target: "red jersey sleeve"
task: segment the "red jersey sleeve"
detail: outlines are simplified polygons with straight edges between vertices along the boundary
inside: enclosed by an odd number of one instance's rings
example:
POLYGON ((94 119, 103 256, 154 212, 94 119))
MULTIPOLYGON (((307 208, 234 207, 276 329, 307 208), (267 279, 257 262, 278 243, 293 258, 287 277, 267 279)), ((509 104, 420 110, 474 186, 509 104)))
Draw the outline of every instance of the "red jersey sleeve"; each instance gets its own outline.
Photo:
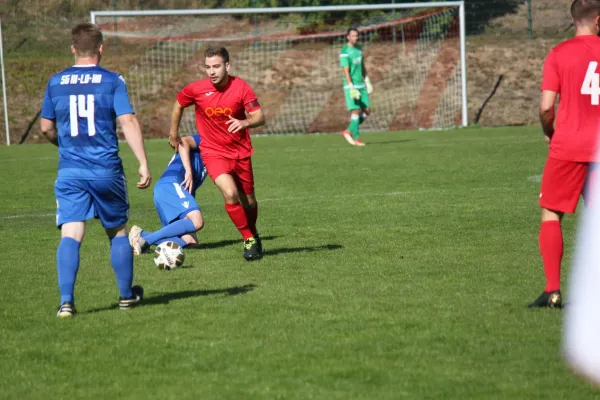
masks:
POLYGON ((246 112, 252 112, 257 110, 261 108, 257 98, 252 88, 246 83, 243 91, 242 98, 246 112))
POLYGON ((187 107, 195 103, 194 87, 193 84, 189 84, 180 91, 177 96, 177 100, 182 107, 187 107))
POLYGON ((552 91, 558 93, 560 92, 560 79, 558 69, 555 50, 551 50, 546 58, 544 63, 542 81, 541 90, 547 90, 552 91))

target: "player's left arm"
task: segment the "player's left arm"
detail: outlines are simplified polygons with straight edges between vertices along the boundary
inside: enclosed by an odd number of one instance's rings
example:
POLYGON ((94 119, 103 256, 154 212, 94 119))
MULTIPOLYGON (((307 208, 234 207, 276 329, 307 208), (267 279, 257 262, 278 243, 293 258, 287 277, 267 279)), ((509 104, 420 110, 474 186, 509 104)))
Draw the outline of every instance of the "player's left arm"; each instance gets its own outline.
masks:
POLYGON ((247 112, 248 117, 243 120, 238 120, 229 115, 229 121, 225 122, 228 126, 229 124, 228 131, 234 133, 247 128, 255 128, 264 125, 266 121, 263 112, 260 108, 253 111, 247 112))
POLYGON ((264 114, 261 108, 260 108, 254 111, 248 112, 249 118, 246 120, 250 122, 249 123, 248 128, 254 128, 259 127, 265 124, 266 122, 264 115, 264 114))
POLYGON ((549 144, 554 133, 555 109, 556 101, 561 90, 561 83, 556 53, 553 48, 548 54, 544 63, 542 76, 541 93, 539 108, 539 117, 546 142, 549 144))
POLYGON ((238 120, 229 115, 229 121, 225 122, 228 126, 229 124, 228 131, 234 133, 246 128, 255 128, 264 125, 266 121, 260 105, 254 92, 250 86, 246 84, 242 93, 242 99, 246 113, 247 118, 243 120, 238 120))
POLYGON ((152 177, 148 165, 148 160, 143 137, 141 127, 129 99, 127 86, 123 77, 117 74, 114 84, 113 91, 113 101, 112 108, 120 124, 126 141, 138 161, 139 165, 138 172, 140 179, 137 184, 137 188, 144 189, 149 187, 152 177))
POLYGON ((368 94, 371 94, 373 91, 373 86, 368 76, 367 71, 365 64, 364 58, 364 54, 363 53, 362 66, 362 72, 364 79, 365 84, 367 89, 368 94))
POLYGON ((539 110, 539 116, 543 132, 547 143, 551 143, 550 142, 554 133, 555 109, 555 105, 557 97, 557 92, 549 90, 542 90, 541 95, 539 110))
POLYGON ((58 137, 55 120, 48 119, 44 118, 41 118, 41 131, 48 141, 49 141, 53 144, 58 147, 59 145, 58 141, 58 137))

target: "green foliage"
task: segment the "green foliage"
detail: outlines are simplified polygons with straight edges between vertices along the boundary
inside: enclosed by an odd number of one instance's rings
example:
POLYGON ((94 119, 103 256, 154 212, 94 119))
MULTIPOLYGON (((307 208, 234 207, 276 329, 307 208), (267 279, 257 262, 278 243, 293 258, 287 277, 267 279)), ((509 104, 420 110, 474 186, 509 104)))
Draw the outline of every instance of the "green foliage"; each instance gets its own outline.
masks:
MULTIPOLYGON (((200 3, 193 0, 5 0, 0 2, 0 13, 3 25, 17 25, 21 28, 29 26, 45 25, 53 26, 59 23, 70 25, 73 21, 88 18, 90 10, 121 10, 207 8, 255 8, 276 7, 342 5, 394 3, 409 3, 414 1, 408 0, 327 0, 323 1, 315 0, 205 0, 200 3)), ((524 0, 466 0, 465 5, 467 28, 470 33, 481 32, 492 18, 515 12, 524 0)), ((376 16, 377 12, 346 12, 338 13, 302 14, 302 29, 322 30, 324 25, 335 26, 362 23, 366 19, 376 16)), ((435 0, 422 0, 426 2, 435 0)))
POLYGON ((223 7, 230 8, 257 8, 276 7, 280 6, 278 0, 223 0, 223 7))
MULTIPOLYGON (((360 11, 329 12, 289 14, 271 14, 264 16, 247 16, 250 20, 255 21, 265 18, 272 19, 280 19, 284 21, 293 21, 296 25, 299 32, 304 33, 320 32, 335 29, 344 29, 350 26, 361 26, 389 21, 407 15, 423 12, 423 9, 409 9, 360 11)), ((379 0, 330 0, 326 2, 322 2, 315 0, 223 0, 222 7, 244 8, 287 7, 304 7, 329 5, 334 6, 380 4, 383 2, 379 0)), ((446 30, 447 24, 442 24, 441 26, 433 29, 437 29, 441 32, 446 30)), ((453 17, 448 16, 448 21, 453 17)), ((396 1, 397 4, 404 1, 396 1)), ((236 18, 244 18, 242 15, 236 18)))
MULTIPOLYGON (((523 0, 493 0, 489 1, 467 0, 465 4, 465 12, 467 29, 469 33, 478 33, 486 26, 491 19, 509 13, 514 13, 523 0)), ((385 14, 381 11, 361 11, 359 12, 329 12, 314 14, 301 14, 302 21, 301 30, 311 30, 315 31, 324 30, 326 26, 345 26, 364 23, 364 21, 385 14)), ((270 7, 290 7, 334 5, 349 5, 393 3, 411 3, 415 1, 407 0, 386 1, 376 0, 330 0, 326 1, 308 0, 225 0, 224 5, 230 7, 255 7, 259 8, 270 7)), ((398 10, 396 14, 404 14, 422 10, 414 9, 412 10, 398 10)), ((421 2, 436 2, 439 0, 421 0, 421 2)), ((391 19, 388 11, 386 20, 391 19)))

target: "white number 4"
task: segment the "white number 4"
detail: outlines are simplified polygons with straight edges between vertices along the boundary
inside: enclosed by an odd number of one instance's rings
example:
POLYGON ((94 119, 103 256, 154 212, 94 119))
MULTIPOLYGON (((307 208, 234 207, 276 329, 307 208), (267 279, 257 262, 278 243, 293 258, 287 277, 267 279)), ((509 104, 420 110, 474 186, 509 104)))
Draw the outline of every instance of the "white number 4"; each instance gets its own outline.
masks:
POLYGON ((79 132, 78 117, 87 118, 88 132, 88 136, 94 136, 96 132, 95 130, 94 113, 94 95, 89 94, 87 95, 70 95, 70 124, 71 136, 78 136, 79 132))
POLYGON ((600 74, 595 71, 599 62, 593 61, 589 63, 587 71, 581 89, 581 94, 591 96, 591 105, 600 105, 600 74))

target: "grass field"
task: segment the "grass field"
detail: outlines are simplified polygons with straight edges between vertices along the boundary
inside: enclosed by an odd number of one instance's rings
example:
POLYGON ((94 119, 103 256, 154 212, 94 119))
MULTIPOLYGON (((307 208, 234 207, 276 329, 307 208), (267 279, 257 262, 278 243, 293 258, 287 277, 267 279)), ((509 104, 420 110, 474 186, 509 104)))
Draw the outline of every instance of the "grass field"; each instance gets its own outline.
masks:
MULTIPOLYGON (((538 251, 538 181, 547 151, 537 128, 467 129, 453 131, 364 134, 367 148, 351 148, 337 135, 263 137, 254 139, 259 222, 266 252, 263 260, 249 264, 242 259, 242 245, 213 184, 208 181, 196 194, 206 216, 206 228, 199 236, 205 248, 187 251, 185 268, 169 272, 156 269, 149 254, 135 258, 136 282, 146 287, 146 305, 128 312, 114 309, 118 295, 108 256, 108 243, 98 222, 91 223, 84 243, 76 293, 78 315, 70 321, 54 317, 58 299, 54 256, 60 235, 54 226, 53 186, 57 161, 56 149, 49 145, 0 147, 0 216, 2 268, 0 340, 0 398, 252 399, 600 399, 600 393, 570 373, 560 357, 562 312, 526 310, 524 306, 543 290, 543 274, 538 251)), ((131 222, 153 229, 159 227, 150 192, 134 189, 135 165, 129 148, 122 146, 126 172, 130 178, 131 222)), ((153 174, 157 179, 172 153, 165 140, 147 142, 153 174)), ((566 283, 574 240, 576 217, 565 218, 565 266, 562 277, 566 283)))

